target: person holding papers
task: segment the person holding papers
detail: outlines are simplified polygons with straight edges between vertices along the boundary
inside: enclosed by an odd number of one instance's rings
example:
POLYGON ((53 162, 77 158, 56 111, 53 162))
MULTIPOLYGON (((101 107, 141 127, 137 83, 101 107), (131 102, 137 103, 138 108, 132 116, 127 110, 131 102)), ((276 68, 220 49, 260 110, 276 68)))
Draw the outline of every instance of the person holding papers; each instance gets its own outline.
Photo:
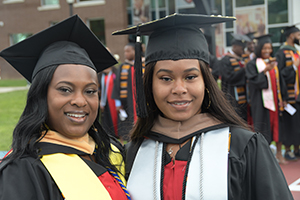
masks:
POLYGON ((283 40, 285 36, 286 39, 284 43, 277 52, 276 56, 278 64, 278 67, 286 85, 286 90, 288 94, 288 102, 290 107, 293 107, 297 110, 295 114, 291 115, 290 113, 286 112, 283 113, 283 117, 285 128, 285 136, 284 143, 286 150, 284 157, 288 160, 295 161, 300 155, 299 149, 300 141, 300 130, 299 126, 300 118, 300 88, 299 77, 300 59, 300 53, 296 48, 295 44, 300 45, 300 31, 295 25, 291 26, 285 27, 282 31, 281 39, 283 40), (294 145, 294 151, 291 151, 291 145, 294 145))

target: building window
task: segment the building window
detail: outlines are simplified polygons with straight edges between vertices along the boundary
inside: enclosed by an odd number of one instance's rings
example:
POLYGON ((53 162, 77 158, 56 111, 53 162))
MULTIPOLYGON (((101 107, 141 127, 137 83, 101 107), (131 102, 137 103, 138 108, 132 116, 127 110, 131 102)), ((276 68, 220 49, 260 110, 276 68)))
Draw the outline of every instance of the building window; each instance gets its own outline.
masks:
POLYGON ((10 37, 10 44, 13 45, 33 35, 31 34, 33 33, 19 33, 15 34, 11 34, 10 37))
POLYGON ((104 19, 92 19, 94 20, 89 20, 89 26, 92 31, 97 37, 104 45, 106 44, 105 33, 105 26, 104 19))
POLYGON ((222 15, 222 0, 215 0, 215 11, 214 9, 213 14, 218 15, 222 15))
MULTIPOLYGON (((233 16, 233 7, 232 0, 225 0, 225 15, 228 16, 233 16)), ((226 22, 226 28, 233 28, 233 22, 226 22)))
POLYGON ((41 0, 41 4, 42 6, 55 5, 59 5, 59 0, 41 0))
POLYGON ((133 25, 137 25, 138 24, 147 22, 151 20, 150 11, 150 6, 151 8, 150 1, 151 0, 132 0, 133 10, 133 25))
POLYGON ((236 22, 236 33, 239 34, 246 34, 250 32, 257 32, 255 36, 258 36, 266 34, 266 24, 265 9, 265 5, 261 5, 259 6, 240 7, 235 9, 235 15, 237 19, 236 22))
POLYGON ((273 35, 271 37, 272 42, 275 43, 280 43, 284 41, 285 41, 285 38, 283 38, 282 37, 283 41, 280 40, 281 38, 281 29, 285 28, 283 27, 278 27, 274 28, 269 28, 268 31, 269 29, 269 34, 273 35))
POLYGON ((176 9, 178 13, 186 14, 193 13, 198 13, 198 12, 196 8, 195 3, 191 0, 176 0, 176 9))
POLYGON ((240 7, 247 6, 257 5, 264 4, 264 0, 236 0, 236 7, 240 7))
POLYGON ((226 32, 226 46, 231 46, 231 42, 233 39, 232 33, 234 32, 226 32))
POLYGON ((284 23, 288 22, 288 0, 268 0, 268 23, 271 24, 284 23))

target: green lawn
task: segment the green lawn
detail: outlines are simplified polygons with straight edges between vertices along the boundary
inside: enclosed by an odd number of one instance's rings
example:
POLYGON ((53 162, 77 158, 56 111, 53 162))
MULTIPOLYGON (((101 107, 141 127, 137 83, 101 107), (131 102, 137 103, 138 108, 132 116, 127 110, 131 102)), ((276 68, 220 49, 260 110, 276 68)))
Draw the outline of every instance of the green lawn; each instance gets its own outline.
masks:
POLYGON ((5 87, 10 86, 8 87, 17 86, 26 86, 27 84, 27 83, 26 79, 15 79, 5 80, 1 79, 0 82, 0 87, 5 87))
MULTIPOLYGON (((10 149, 10 146, 12 138, 12 133, 15 126, 19 119, 20 115, 21 115, 26 103, 26 100, 27 90, 22 90, 24 91, 17 91, 5 93, 0 93, 0 147, 0 151, 5 151, 10 149)), ((18 84, 13 86, 26 86, 27 82, 23 79, 23 85, 19 85, 22 83, 17 80, 18 84)), ((0 87, 2 82, 2 80, 1 79, 0 82, 0 87)), ((8 86, 12 86, 10 83, 8 86)), ((3 82, 7 82, 6 80, 3 82)))

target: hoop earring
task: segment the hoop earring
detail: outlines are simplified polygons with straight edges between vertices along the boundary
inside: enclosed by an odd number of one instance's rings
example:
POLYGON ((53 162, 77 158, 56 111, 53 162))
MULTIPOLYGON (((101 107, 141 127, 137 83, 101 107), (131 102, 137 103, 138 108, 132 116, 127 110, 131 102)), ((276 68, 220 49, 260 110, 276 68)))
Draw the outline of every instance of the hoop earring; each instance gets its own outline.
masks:
POLYGON ((205 88, 209 98, 208 106, 205 108, 208 110, 211 104, 211 99, 209 91, 207 88, 205 88))
POLYGON ((49 126, 44 122, 44 124, 43 124, 46 129, 46 130, 50 130, 49 126))
POLYGON ((95 132, 99 132, 98 131, 94 124, 93 123, 92 128, 95 132))

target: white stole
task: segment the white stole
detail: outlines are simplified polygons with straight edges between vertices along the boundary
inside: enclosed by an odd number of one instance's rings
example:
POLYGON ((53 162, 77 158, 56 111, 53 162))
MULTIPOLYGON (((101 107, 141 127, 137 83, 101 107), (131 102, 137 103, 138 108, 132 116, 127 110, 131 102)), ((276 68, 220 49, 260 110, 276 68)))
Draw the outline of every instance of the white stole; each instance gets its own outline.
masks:
MULTIPOLYGON (((276 111, 276 110, 273 93, 272 87, 270 74, 268 70, 266 73, 266 74, 268 82, 268 88, 266 89, 262 89, 262 98, 264 107, 272 111, 276 111)), ((266 63, 263 60, 262 58, 257 58, 256 63, 257 69, 260 74, 266 67, 266 63)))
MULTIPOLYGON (((200 195, 206 200, 224 199, 225 200, 228 198, 227 178, 228 166, 228 149, 229 127, 210 131, 204 134, 203 140, 199 139, 192 154, 188 174, 186 189, 186 199, 200 199, 200 195), (201 190, 201 181, 202 179, 202 187, 203 195, 200 194, 201 190), (202 167, 201 167, 201 160, 203 160, 202 167), (203 177, 201 178, 200 177, 202 173, 203 177), (204 170, 201 172, 201 168, 204 170)), ((132 168, 127 184, 127 188, 133 200, 160 200, 161 198, 160 190, 161 186, 161 169, 162 165, 163 143, 149 139, 145 139, 141 145, 138 151, 135 159, 132 168)))

